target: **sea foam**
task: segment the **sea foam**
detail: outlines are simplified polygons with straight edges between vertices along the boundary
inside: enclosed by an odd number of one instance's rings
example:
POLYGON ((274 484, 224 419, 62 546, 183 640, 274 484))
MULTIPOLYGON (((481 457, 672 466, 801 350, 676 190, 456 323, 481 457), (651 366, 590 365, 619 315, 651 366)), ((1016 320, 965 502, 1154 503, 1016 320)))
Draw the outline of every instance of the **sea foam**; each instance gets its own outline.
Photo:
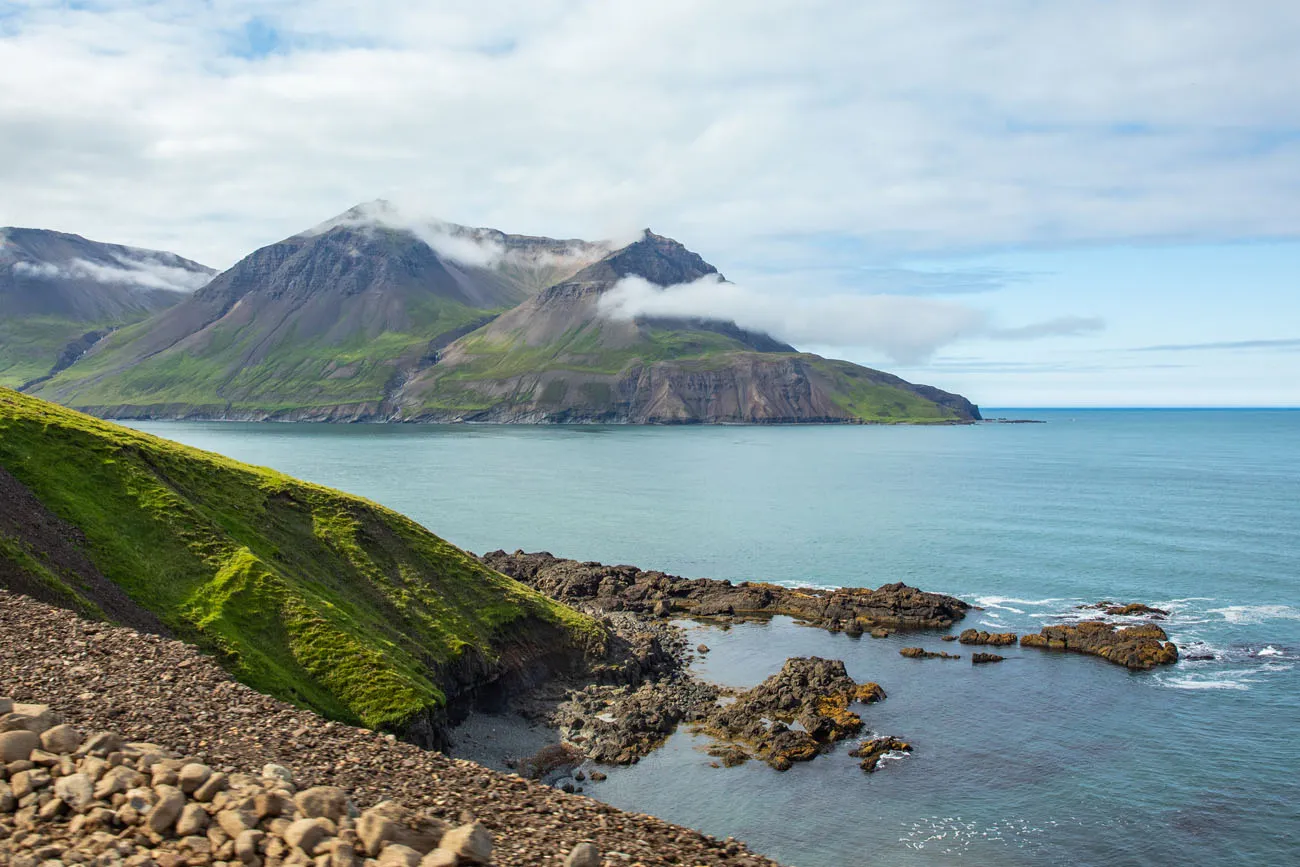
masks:
POLYGON ((1291 606, 1273 604, 1275 605, 1233 605, 1222 608, 1210 609, 1209 613, 1221 615, 1227 622, 1240 625, 1263 623, 1268 620, 1279 619, 1300 620, 1300 609, 1291 606))

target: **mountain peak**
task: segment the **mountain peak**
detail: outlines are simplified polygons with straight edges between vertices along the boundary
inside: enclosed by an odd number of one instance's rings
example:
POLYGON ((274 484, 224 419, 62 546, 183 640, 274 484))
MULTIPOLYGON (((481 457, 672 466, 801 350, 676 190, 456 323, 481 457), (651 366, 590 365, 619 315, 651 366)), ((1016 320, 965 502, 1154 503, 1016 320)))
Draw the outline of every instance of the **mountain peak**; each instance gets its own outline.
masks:
POLYGON ((646 227, 640 239, 614 251, 574 276, 573 282, 614 282, 628 276, 637 276, 661 286, 667 286, 692 282, 706 275, 719 273, 715 267, 673 238, 656 234, 646 227))

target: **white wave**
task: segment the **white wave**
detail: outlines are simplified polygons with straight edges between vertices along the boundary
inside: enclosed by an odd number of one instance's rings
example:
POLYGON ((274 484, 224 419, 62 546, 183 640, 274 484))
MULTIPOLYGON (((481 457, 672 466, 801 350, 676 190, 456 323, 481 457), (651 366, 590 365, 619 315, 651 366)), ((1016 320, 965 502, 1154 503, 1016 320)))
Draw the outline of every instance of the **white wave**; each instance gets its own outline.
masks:
POLYGON ((1276 656, 1281 656, 1285 655, 1283 651, 1271 645, 1268 645, 1258 651, 1256 655, 1261 657, 1276 656))
POLYGON ((840 589, 839 585, 818 584, 805 581, 787 579, 771 582, 775 585, 795 590, 806 589, 829 591, 840 589))
POLYGON ((1164 677, 1159 679, 1162 685, 1171 688, 1190 690, 1236 690, 1240 691, 1249 690, 1251 685, 1254 681, 1247 677, 1225 673, 1206 675, 1191 674, 1177 677, 1164 677))
POLYGON ((1290 605, 1235 605, 1222 608, 1210 609, 1208 613, 1221 615, 1227 622, 1239 625, 1259 624, 1269 620, 1277 619, 1300 620, 1300 610, 1290 605))
POLYGON ((1069 600, 1062 598, 1050 598, 1034 600, 1011 597, 989 596, 978 596, 974 599, 976 605, 985 608, 1000 608, 1022 614, 1025 612, 1007 605, 1041 606, 1054 604, 1069 600))
POLYGON ((1008 624, 1001 622, 990 620, 979 620, 979 625, 999 630, 1003 630, 1007 628, 1008 624))

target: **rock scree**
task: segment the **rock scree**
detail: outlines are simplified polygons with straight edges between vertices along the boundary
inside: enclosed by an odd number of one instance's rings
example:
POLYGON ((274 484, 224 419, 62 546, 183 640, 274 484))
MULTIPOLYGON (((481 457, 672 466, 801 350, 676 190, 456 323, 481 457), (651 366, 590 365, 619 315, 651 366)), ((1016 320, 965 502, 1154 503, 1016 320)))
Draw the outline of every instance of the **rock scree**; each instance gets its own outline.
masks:
POLYGON ((99 855, 108 864, 167 867, 224 860, 230 865, 329 864, 417 867, 477 863, 489 849, 493 865, 528 865, 591 861, 579 844, 590 843, 608 862, 633 864, 774 865, 733 840, 720 840, 641 814, 631 813, 395 740, 392 736, 334 723, 238 684, 212 660, 183 642, 81 619, 72 612, 0 590, 0 696, 0 751, 6 759, 0 789, 0 863, 36 867, 82 847, 113 840, 99 855))

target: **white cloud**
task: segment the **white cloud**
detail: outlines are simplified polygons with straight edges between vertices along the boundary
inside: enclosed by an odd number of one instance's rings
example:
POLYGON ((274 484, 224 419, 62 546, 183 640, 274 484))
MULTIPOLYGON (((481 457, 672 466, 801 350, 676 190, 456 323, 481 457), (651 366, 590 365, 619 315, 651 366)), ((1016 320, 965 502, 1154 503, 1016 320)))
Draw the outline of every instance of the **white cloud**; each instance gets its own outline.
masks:
POLYGON ((12 264, 13 271, 20 275, 40 279, 84 279, 106 284, 123 285, 147 289, 160 289, 181 292, 194 292, 211 280, 213 274, 163 264, 149 259, 133 260, 119 257, 119 266, 92 262, 84 259, 74 259, 61 263, 19 261, 12 264))
POLYGON ((691 317, 732 321, 744 328, 766 333, 797 346, 831 346, 872 350, 884 353, 899 363, 913 364, 924 362, 940 349, 959 341, 981 338, 997 340, 1029 340, 1043 337, 1082 334, 1100 329, 1105 324, 1095 318, 1067 317, 1011 328, 994 327, 988 312, 953 302, 907 296, 846 294, 818 295, 767 292, 720 281, 713 274, 690 283, 663 288, 638 277, 625 278, 601 296, 597 307, 605 317, 626 320, 641 317, 691 317))
POLYGON ((556 250, 529 250, 508 247, 491 233, 450 223, 431 216, 421 216, 415 211, 397 206, 386 200, 378 200, 353 207, 343 214, 314 226, 302 235, 319 235, 339 226, 366 229, 382 228, 406 232, 420 239, 443 258, 464 266, 490 269, 505 265, 561 267, 589 263, 613 248, 610 244, 575 242, 556 250))
POLYGON ((725 265, 762 259, 773 237, 835 235, 861 245, 862 255, 1114 239, 1299 237, 1300 106, 1291 86, 1300 76, 1300 6, 1279 2, 1252 4, 1250 14, 1213 0, 1109 4, 842 2, 501 2, 488 6, 377 0, 364 10, 338 0, 195 3, 161 0, 100 5, 31 3, 0 22, 0 222, 63 227, 226 264, 256 247, 378 194, 448 204, 442 215, 460 222, 579 237, 605 237, 633 221, 684 238, 725 265), (253 16, 279 40, 266 57, 232 55, 253 16))

